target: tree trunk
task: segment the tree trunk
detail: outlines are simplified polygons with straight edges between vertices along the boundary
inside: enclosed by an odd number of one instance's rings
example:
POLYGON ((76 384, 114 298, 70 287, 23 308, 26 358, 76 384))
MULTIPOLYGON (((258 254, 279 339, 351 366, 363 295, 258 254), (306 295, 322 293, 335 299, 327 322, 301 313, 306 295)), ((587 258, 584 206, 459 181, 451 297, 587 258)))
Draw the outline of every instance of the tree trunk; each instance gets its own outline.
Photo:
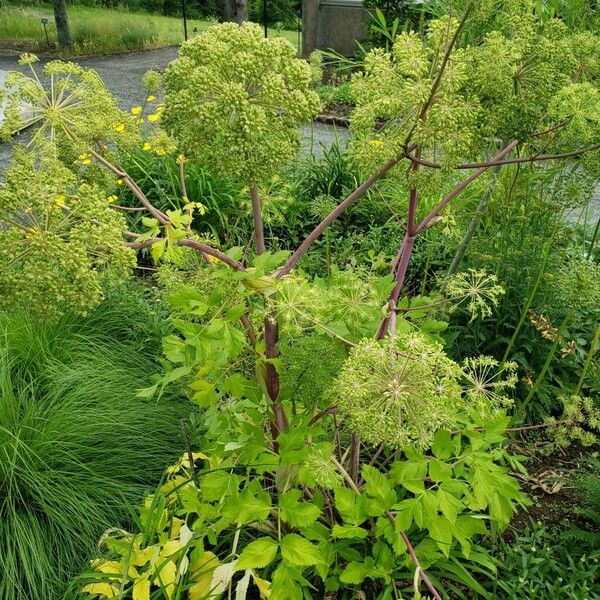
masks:
POLYGON ((59 46, 64 47, 72 46, 72 39, 69 24, 66 4, 66 0, 53 0, 53 5, 55 21, 59 46))
POLYGON ((224 22, 234 22, 240 24, 247 20, 248 16, 247 13, 247 0, 221 0, 221 20, 224 22))

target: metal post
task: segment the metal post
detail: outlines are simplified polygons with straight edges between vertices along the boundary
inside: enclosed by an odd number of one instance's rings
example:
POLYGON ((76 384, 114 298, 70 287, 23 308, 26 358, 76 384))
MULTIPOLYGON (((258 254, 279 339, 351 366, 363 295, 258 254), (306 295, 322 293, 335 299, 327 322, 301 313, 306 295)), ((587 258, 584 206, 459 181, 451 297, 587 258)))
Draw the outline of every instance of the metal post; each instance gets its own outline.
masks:
POLYGON ((50 45, 49 38, 47 29, 48 19, 49 18, 42 18, 41 21, 42 24, 44 29, 46 40, 49 47, 50 45))
POLYGON ((186 41, 188 40, 187 19, 187 2, 186 0, 182 0, 182 10, 184 29, 184 40, 186 41))
POLYGON ((268 36, 268 30, 267 9, 267 0, 263 0, 263 4, 264 22, 264 37, 267 38, 268 36))

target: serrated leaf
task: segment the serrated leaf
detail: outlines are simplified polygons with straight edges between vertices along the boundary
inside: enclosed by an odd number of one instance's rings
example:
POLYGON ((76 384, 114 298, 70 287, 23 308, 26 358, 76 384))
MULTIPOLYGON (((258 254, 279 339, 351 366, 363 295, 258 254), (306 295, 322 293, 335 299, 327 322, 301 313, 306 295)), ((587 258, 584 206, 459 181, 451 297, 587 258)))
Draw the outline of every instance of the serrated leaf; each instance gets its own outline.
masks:
POLYGON ((283 560, 288 564, 294 566, 302 566, 315 565, 323 562, 323 559, 317 547, 306 539, 296 534, 288 534, 282 538, 280 546, 283 560))
POLYGON ((429 475, 433 482, 442 482, 448 480, 452 478, 452 467, 446 463, 439 460, 435 458, 432 458, 429 464, 429 475))
POLYGON ((272 584, 269 596, 269 600, 303 600, 303 595, 302 588, 296 580, 294 570, 282 562, 275 570, 272 577, 272 584))
POLYGON ((242 552, 236 564, 236 570, 243 570, 257 568, 264 568, 273 561, 278 549, 278 542, 269 537, 261 537, 247 545, 242 552))
POLYGON ((335 524, 332 530, 332 536, 336 538, 346 539, 350 539, 354 538, 363 539, 368 536, 368 531, 364 528, 353 525, 343 525, 335 524))
POLYGON ((362 583, 366 577, 368 577, 373 571, 375 566, 374 561, 371 557, 367 557, 364 562, 358 562, 354 561, 349 563, 340 575, 340 582, 353 585, 358 585, 362 583))
POLYGON ((452 457, 454 450, 454 446, 451 434, 448 430, 439 430, 435 435, 431 448, 434 456, 440 459, 446 459, 452 457))
POLYGON ((279 501, 279 505, 282 520, 297 528, 301 528, 310 526, 317 520, 321 513, 320 509, 315 504, 308 502, 300 502, 299 500, 302 495, 301 491, 296 489, 292 489, 280 496, 279 501))
POLYGON ((369 498, 367 506, 370 516, 379 516, 389 509, 396 501, 397 497, 391 483, 384 474, 374 467, 368 465, 364 465, 361 471, 362 475, 365 480, 365 492, 369 498))

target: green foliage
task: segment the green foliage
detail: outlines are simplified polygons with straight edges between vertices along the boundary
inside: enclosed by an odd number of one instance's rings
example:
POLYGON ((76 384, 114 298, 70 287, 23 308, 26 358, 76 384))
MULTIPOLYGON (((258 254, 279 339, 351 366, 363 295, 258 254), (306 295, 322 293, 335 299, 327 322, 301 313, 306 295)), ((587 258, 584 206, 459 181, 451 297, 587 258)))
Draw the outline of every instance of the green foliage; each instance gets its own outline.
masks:
POLYGON ((600 479, 598 475, 600 471, 600 462, 596 456, 591 455, 595 457, 590 459, 590 470, 580 474, 575 480, 575 486, 580 495, 580 505, 575 508, 574 512, 579 521, 577 524, 570 523, 561 534, 560 540, 567 545, 570 550, 577 554, 581 552, 600 553, 600 479))
POLYGON ((272 175, 298 152, 300 141, 297 127, 313 118, 319 110, 318 95, 310 89, 312 74, 307 62, 295 58, 296 49, 283 39, 265 38, 259 26, 247 23, 241 26, 228 23, 207 32, 184 45, 179 58, 170 65, 165 76, 165 109, 163 125, 192 159, 209 162, 217 170, 237 177, 247 182, 262 181, 272 175))
POLYGON ((515 508, 523 499, 507 469, 520 468, 519 460, 509 457, 502 445, 505 419, 485 423, 486 434, 467 428, 461 436, 440 430, 433 443, 433 455, 409 449, 384 471, 365 464, 361 489, 343 486, 341 479, 331 478, 326 488, 316 488, 307 496, 302 487, 319 459, 333 474, 345 474, 320 428, 307 426, 300 420, 278 438, 279 451, 276 455, 265 442, 256 400, 244 399, 244 422, 235 419, 240 407, 233 403, 211 414, 205 423, 212 424, 204 436, 205 452, 195 454, 193 471, 186 454, 169 472, 167 482, 147 499, 140 513, 140 527, 137 533, 114 532, 102 538, 107 554, 93 564, 97 573, 87 574, 84 589, 92 597, 109 598, 117 595, 122 580, 123 598, 172 598, 186 590, 190 599, 219 598, 230 588, 243 599, 250 580, 259 589, 261 598, 302 598, 310 586, 332 594, 350 590, 366 590, 375 597, 391 593, 392 578, 412 585, 406 569, 410 562, 402 531, 420 540, 415 549, 424 567, 444 578, 484 591, 463 566, 464 559, 476 560, 490 577, 496 564, 482 551, 473 547, 473 541, 488 531, 483 514, 488 514, 492 528, 504 528, 515 508), (274 471, 276 488, 271 495, 263 487, 274 471), (237 431, 221 429, 226 418, 237 431), (301 466, 310 462, 310 472, 301 466), (242 460, 244 469, 235 468, 242 460), (249 440, 243 444, 233 440, 249 440))
POLYGON ((4 265, 0 273, 0 305, 3 309, 25 307, 40 317, 54 319, 68 311, 85 315, 103 299, 101 283, 107 272, 126 276, 133 265, 135 254, 122 245, 122 235, 126 228, 125 218, 110 208, 106 195, 99 186, 78 182, 74 174, 62 165, 53 154, 52 148, 41 159, 32 153, 17 151, 14 163, 6 172, 6 180, 0 187, 0 259, 4 265))
POLYGON ((564 545, 557 542, 556 536, 538 523, 523 532, 514 532, 514 541, 500 541, 497 553, 499 561, 497 578, 489 588, 495 598, 506 598, 510 600, 532 600, 542 597, 550 600, 592 598, 600 594, 599 575, 600 575, 599 556, 597 551, 589 554, 581 554, 564 545))
POLYGON ((93 313, 85 320, 67 317, 54 325, 41 325, 25 315, 0 315, 0 550, 3 560, 0 597, 4 600, 52 599, 63 598, 68 580, 81 569, 94 549, 96 539, 106 527, 124 525, 128 520, 128 505, 139 502, 148 488, 158 480, 165 463, 174 459, 182 445, 177 413, 184 415, 188 409, 180 402, 145 402, 135 397, 135 390, 145 384, 157 368, 156 357, 147 347, 147 335, 139 331, 150 328, 142 320, 152 313, 148 308, 133 315, 115 301, 109 301, 99 314, 93 313))

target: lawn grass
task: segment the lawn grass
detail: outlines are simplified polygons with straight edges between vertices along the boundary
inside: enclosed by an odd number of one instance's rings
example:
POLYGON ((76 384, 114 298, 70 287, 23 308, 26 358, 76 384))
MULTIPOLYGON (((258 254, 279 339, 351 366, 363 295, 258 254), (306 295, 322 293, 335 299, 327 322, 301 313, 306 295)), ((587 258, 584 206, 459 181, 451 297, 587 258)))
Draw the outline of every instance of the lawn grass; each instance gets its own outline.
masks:
MULTIPOLYGON (((50 4, 31 6, 21 6, 5 4, 0 9, 0 49, 9 49, 39 53, 53 52, 69 56, 79 56, 114 53, 180 44, 184 39, 182 19, 152 14, 83 6, 69 6, 68 10, 74 43, 73 47, 67 51, 58 49, 52 8, 50 4), (41 19, 48 18, 47 30, 50 43, 47 43, 41 19)), ((192 19, 188 21, 188 31, 190 36, 207 29, 217 22, 192 19)), ((297 47, 298 41, 298 32, 270 29, 268 35, 285 37, 297 47)))

